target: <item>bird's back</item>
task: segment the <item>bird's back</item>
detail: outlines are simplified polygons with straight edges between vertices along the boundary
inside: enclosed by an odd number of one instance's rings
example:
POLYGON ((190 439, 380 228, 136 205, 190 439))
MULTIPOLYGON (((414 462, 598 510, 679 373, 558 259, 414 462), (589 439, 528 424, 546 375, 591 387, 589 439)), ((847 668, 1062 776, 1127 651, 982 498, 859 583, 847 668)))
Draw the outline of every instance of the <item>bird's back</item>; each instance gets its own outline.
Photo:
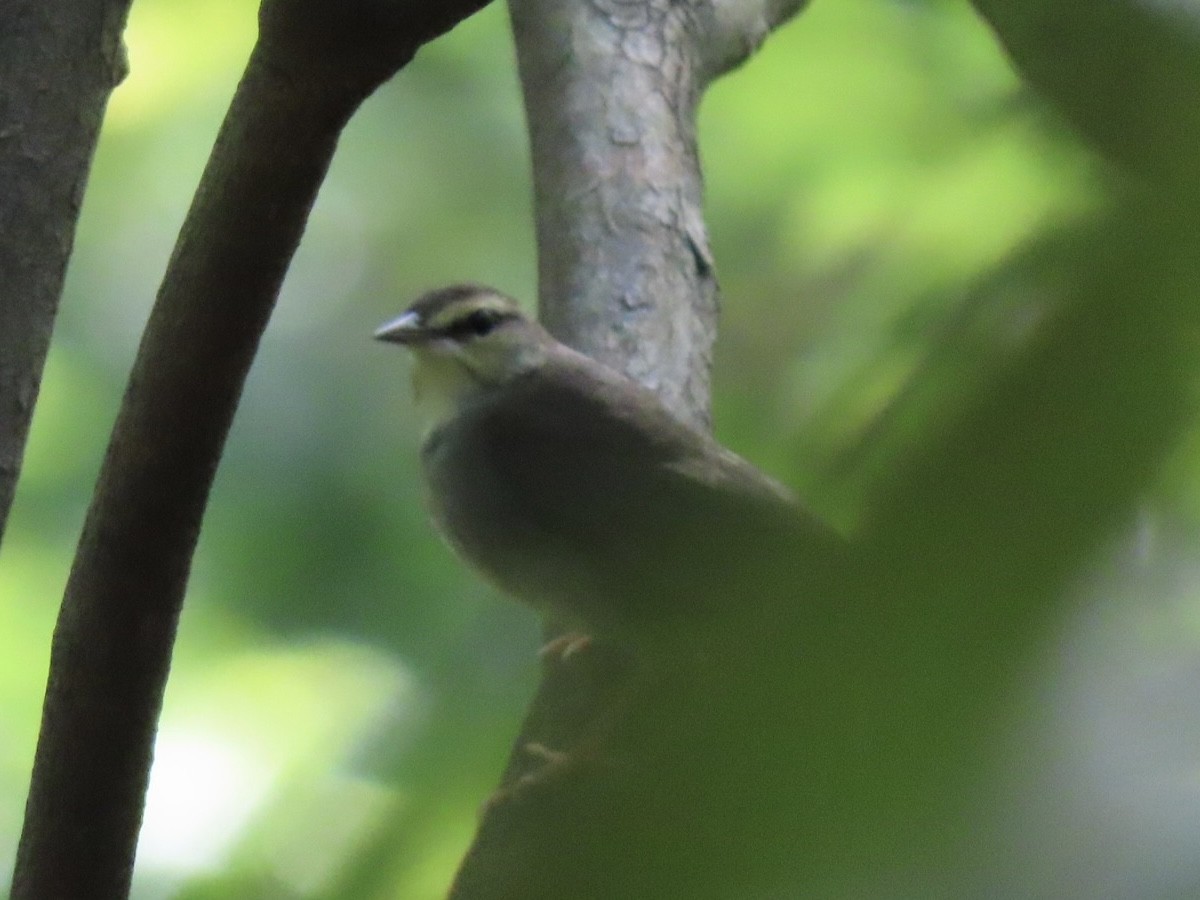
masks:
POLYGON ((592 630, 639 633, 703 619, 750 599, 730 595, 760 591, 775 575, 784 580, 838 552, 839 538, 797 506, 780 486, 708 437, 672 417, 647 391, 636 405, 628 401, 631 384, 599 367, 570 357, 556 361, 559 371, 520 377, 478 398, 467 410, 430 436, 423 454, 435 522, 459 552, 504 591, 592 630))

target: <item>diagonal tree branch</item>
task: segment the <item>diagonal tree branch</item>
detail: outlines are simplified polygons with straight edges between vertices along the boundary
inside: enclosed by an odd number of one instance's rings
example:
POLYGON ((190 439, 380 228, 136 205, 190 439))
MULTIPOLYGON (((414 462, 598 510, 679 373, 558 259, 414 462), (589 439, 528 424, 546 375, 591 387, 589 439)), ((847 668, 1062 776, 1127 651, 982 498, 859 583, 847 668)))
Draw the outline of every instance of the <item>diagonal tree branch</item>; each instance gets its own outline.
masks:
POLYGON ((18 480, 22 458, 64 280, 85 185, 107 99, 126 73, 121 37, 130 0, 90 0, 81 3, 49 5, 36 0, 14 0, 0 9, 0 197, 0 351, 0 537, 1 541, 18 480))
POLYGON ((737 67, 753 55, 773 30, 787 21, 807 5, 808 0, 711 0, 711 2, 696 5, 696 12, 703 31, 699 49, 703 55, 706 82, 737 67))
POLYGON ((177 242, 140 348, 87 518, 55 632, 46 700, 13 885, 14 898, 121 898, 127 894, 156 724, 170 661, 174 634, 206 500, 248 368, 341 130, 361 101, 410 59, 419 47, 483 5, 485 0, 438 3, 329 2, 325 0, 265 0, 260 11, 260 33, 177 242))

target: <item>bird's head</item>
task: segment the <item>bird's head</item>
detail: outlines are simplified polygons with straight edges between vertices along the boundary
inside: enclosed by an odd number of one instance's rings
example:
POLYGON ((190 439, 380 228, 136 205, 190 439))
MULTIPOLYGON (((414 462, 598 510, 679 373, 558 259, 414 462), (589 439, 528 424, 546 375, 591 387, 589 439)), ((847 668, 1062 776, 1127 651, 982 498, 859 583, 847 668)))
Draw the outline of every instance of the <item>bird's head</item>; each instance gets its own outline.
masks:
POLYGON ((553 340, 540 325, 525 316, 515 300, 491 288, 467 284, 442 288, 423 295, 403 313, 374 332, 376 339, 406 346, 414 353, 413 387, 418 406, 430 414, 435 425, 456 413, 464 403, 542 364, 553 340))

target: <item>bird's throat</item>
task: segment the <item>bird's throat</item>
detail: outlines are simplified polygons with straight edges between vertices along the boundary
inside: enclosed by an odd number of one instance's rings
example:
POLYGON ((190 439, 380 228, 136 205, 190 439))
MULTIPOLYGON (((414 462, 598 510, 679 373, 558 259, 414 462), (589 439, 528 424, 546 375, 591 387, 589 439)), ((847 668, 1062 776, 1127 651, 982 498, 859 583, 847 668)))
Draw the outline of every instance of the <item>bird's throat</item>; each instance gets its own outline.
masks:
POLYGON ((481 391, 482 387, 474 375, 455 359, 429 355, 422 358, 418 356, 412 372, 412 384, 415 404, 421 416, 425 433, 428 434, 456 416, 465 404, 481 391))

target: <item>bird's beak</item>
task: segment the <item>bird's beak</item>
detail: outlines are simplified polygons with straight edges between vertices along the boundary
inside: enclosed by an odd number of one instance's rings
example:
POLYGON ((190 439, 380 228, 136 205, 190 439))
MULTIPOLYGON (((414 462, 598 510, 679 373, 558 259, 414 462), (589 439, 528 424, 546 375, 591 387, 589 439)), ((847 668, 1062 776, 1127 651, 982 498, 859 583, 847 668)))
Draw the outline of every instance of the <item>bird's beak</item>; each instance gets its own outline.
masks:
POLYGON ((415 311, 409 310, 380 327, 373 333, 374 339, 406 345, 411 345, 419 343, 428 338, 428 331, 422 326, 420 315, 415 311))

